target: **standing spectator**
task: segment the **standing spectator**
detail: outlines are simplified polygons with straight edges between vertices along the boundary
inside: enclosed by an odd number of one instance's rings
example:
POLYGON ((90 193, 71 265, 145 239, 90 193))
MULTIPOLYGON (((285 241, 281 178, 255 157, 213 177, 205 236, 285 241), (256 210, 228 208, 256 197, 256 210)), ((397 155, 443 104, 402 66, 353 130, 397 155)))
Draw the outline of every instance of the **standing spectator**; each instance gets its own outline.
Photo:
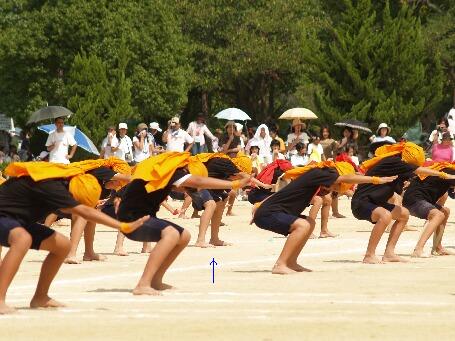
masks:
POLYGON ((22 130, 20 134, 21 136, 22 141, 20 147, 19 154, 21 161, 31 161, 32 159, 31 147, 29 134, 24 130, 22 130))
POLYGON ((169 128, 164 132, 163 137, 163 142, 166 143, 166 150, 168 151, 189 152, 192 148, 194 140, 188 133, 180 128, 180 123, 178 117, 173 117, 170 122, 169 128), (185 150, 185 142, 187 146, 185 150))
POLYGON ((244 151, 246 146, 248 142, 248 138, 247 137, 243 132, 243 125, 240 123, 235 123, 237 131, 236 133, 240 138, 240 142, 241 150, 239 151, 244 151))
POLYGON ((357 149, 357 144, 355 139, 354 138, 354 133, 352 128, 348 127, 344 127, 343 132, 343 137, 339 143, 338 149, 338 153, 347 153, 348 150, 351 146, 357 149))
POLYGON ((320 138, 319 136, 315 136, 312 138, 312 142, 308 145, 308 153, 310 161, 320 162, 325 160, 322 144, 321 146, 320 142, 320 138))
POLYGON ((137 127, 136 135, 134 136, 132 141, 134 146, 134 162, 138 163, 150 157, 150 142, 148 137, 147 126, 145 123, 140 123, 137 127))
POLYGON ((296 144, 300 142, 306 144, 306 146, 309 142, 309 137, 307 133, 303 131, 306 127, 303 122, 302 122, 298 119, 294 119, 292 122, 292 126, 293 132, 289 134, 288 135, 287 140, 287 144, 288 150, 290 154, 294 154, 296 153, 295 148, 296 144))
POLYGON ((291 161, 292 166, 295 167, 304 166, 308 164, 310 160, 309 159, 307 152, 307 148, 305 144, 300 142, 295 145, 297 153, 292 155, 290 159, 291 161))
POLYGON ((434 142, 432 148, 432 160, 436 162, 444 162, 442 161, 452 162, 454 159, 453 146, 452 141, 453 139, 450 132, 448 130, 442 134, 442 139, 440 144, 437 138, 434 138, 434 142))
POLYGON ((374 135, 370 137, 370 139, 371 143, 386 142, 388 142, 392 144, 396 143, 396 141, 393 137, 389 136, 391 129, 386 123, 381 123, 378 127, 377 131, 376 132, 377 136, 374 135))
POLYGON ((60 117, 54 120, 54 123, 57 129, 51 133, 48 137, 45 145, 50 153, 49 162, 66 164, 70 164, 70 159, 72 159, 76 151, 77 145, 75 140, 71 133, 64 131, 64 118, 60 117), (69 154, 68 152, 68 148, 71 147, 69 154))
POLYGON ((283 154, 285 154, 286 150, 286 147, 284 142, 282 138, 278 136, 278 131, 276 127, 271 127, 269 133, 270 131, 270 137, 274 140, 278 141, 280 145, 279 148, 279 152, 283 154))
POLYGON ((194 143, 192 147, 192 156, 200 153, 207 152, 207 146, 205 140, 206 136, 213 141, 215 137, 208 128, 205 123, 205 117, 203 113, 199 113, 197 116, 196 121, 191 122, 188 127, 187 131, 190 136, 194 139, 194 143))
POLYGON ((241 152, 241 145, 240 136, 238 136, 237 129, 236 125, 234 121, 228 121, 225 126, 225 133, 222 137, 219 142, 219 146, 221 146, 220 151, 226 154, 231 157, 235 157, 240 150, 241 152))
MULTIPOLYGON (((447 118, 443 117, 439 119, 439 120, 435 130, 433 130, 429 137, 429 141, 433 144, 436 142, 441 143, 442 141, 442 134, 449 131, 448 129, 449 125, 447 118)), ((449 132, 451 136, 452 140, 453 139, 453 135, 449 132)))
POLYGON ((259 147, 259 155, 263 157, 265 163, 268 164, 272 162, 271 152, 270 147, 272 139, 269 134, 268 128, 265 124, 261 124, 257 129, 253 138, 250 140, 245 148, 248 153, 253 142, 254 144, 259 147))
POLYGON ((149 124, 150 130, 150 131, 148 135, 150 140, 151 152, 152 155, 156 155, 161 153, 165 151, 164 150, 163 146, 157 143, 157 134, 158 132, 162 133, 162 129, 160 127, 158 122, 153 122, 149 124))
POLYGON ((119 123, 119 133, 118 138, 119 144, 115 151, 115 156, 125 161, 130 164, 133 162, 133 144, 131 138, 127 135, 127 131, 128 127, 126 123, 119 123))
POLYGON ((119 144, 119 140, 116 136, 116 130, 114 126, 110 126, 108 129, 107 136, 103 139, 101 147, 101 153, 100 158, 108 159, 109 158, 115 155, 116 157, 115 152, 118 148, 119 144))
POLYGON ((337 150, 338 149, 338 145, 337 141, 332 138, 331 135, 330 129, 326 126, 322 128, 321 133, 321 139, 320 143, 322 146, 324 154, 325 160, 331 160, 335 159, 337 150))

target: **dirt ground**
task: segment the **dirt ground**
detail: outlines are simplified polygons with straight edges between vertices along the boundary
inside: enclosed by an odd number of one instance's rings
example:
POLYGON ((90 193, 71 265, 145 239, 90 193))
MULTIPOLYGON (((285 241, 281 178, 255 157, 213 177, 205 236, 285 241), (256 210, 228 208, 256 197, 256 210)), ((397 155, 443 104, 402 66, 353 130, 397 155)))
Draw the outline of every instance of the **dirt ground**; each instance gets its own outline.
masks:
MULTIPOLYGON (((9 304, 20 308, 16 315, 0 316, 1 340, 178 340, 302 340, 307 339, 330 340, 385 340, 455 340, 455 256, 434 257, 427 259, 411 260, 405 264, 365 265, 361 263, 371 228, 370 223, 357 221, 350 213, 348 199, 341 199, 339 210, 349 216, 344 219, 331 219, 328 228, 341 235, 337 238, 310 240, 299 259, 302 264, 315 272, 285 276, 271 275, 270 270, 285 240, 280 236, 249 225, 250 203, 239 202, 234 211, 238 216, 223 218, 227 226, 223 228, 221 237, 235 245, 209 249, 187 248, 169 271, 165 281, 178 287, 158 297, 137 297, 130 294, 139 277, 147 259, 146 254, 140 254, 141 244, 126 240, 125 245, 130 254, 127 258, 112 255, 117 231, 98 226, 96 238, 96 250, 108 256, 107 262, 85 262, 79 265, 64 265, 52 287, 51 293, 53 297, 67 304, 67 308, 49 311, 27 309, 45 253, 30 251, 13 283, 7 299, 9 304), (217 262, 213 284, 210 263, 213 257, 217 262)), ((420 232, 405 232, 398 244, 398 253, 406 256, 410 254, 420 232)), ((165 211, 160 216, 168 218, 191 230, 193 241, 197 234, 198 219, 186 220, 173 218, 165 211)), ((455 249, 455 224, 450 222, 443 242, 450 248, 455 249)), ((409 224, 421 230, 424 222, 412 217, 409 224)), ((455 213, 455 202, 449 199, 448 205, 455 213)), ((69 235, 69 227, 60 227, 59 231, 69 235)), ((386 239, 385 235, 378 250, 382 253, 386 239)), ((78 256, 82 257, 83 245, 78 256)), ((177 208, 181 203, 173 202, 177 208)))

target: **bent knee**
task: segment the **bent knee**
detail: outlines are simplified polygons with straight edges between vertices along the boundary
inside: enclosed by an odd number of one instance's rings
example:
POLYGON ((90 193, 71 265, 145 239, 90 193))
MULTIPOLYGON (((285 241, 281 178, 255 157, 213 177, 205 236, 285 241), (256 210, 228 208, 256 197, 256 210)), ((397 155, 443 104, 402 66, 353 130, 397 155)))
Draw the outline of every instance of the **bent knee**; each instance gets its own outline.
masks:
POLYGON ((186 245, 187 244, 188 244, 191 238, 191 235, 189 231, 185 229, 180 236, 180 242, 186 245))
POLYGON ((450 208, 446 207, 442 207, 442 211, 444 214, 447 219, 450 215, 450 208))
POLYGON ((389 211, 383 208, 381 208, 375 210, 372 215, 373 219, 373 221, 382 222, 386 224, 389 224, 392 220, 392 213, 389 211), (374 219, 376 215, 377 219, 374 219))
POLYGON ((15 246, 23 248, 30 248, 32 244, 32 236, 23 228, 21 226, 10 231, 8 241, 11 246, 15 246))
POLYGON ((208 208, 215 208, 216 206, 216 202, 214 200, 210 200, 204 203, 204 207, 207 209, 208 208))
POLYGON ((167 238, 175 240, 178 240, 180 237, 179 231, 175 228, 173 226, 169 225, 162 230, 161 237, 163 238, 167 238))

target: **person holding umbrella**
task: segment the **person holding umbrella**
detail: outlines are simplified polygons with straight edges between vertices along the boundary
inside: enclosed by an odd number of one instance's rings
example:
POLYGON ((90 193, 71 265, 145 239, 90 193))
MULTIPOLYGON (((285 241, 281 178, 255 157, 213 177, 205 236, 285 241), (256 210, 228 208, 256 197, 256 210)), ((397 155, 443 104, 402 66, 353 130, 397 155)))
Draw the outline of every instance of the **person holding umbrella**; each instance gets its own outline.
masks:
POLYGON ((77 148, 76 142, 73 136, 68 132, 64 130, 64 117, 59 117, 54 120, 56 130, 49 134, 48 138, 45 145, 50 153, 49 158, 49 162, 56 163, 69 164, 75 153, 77 148), (68 152, 68 148, 71 147, 69 154, 68 152))
POLYGON ((235 157, 241 149, 241 143, 240 138, 238 134, 236 125, 234 121, 228 121, 225 126, 225 132, 218 144, 221 145, 221 151, 231 157, 235 157))
POLYGON ((299 119, 294 119, 292 122, 292 128, 293 132, 289 134, 288 135, 286 145, 287 143, 288 150, 291 154, 295 154, 295 145, 300 142, 305 144, 306 146, 309 142, 309 136, 305 130, 306 130, 306 125, 299 119))

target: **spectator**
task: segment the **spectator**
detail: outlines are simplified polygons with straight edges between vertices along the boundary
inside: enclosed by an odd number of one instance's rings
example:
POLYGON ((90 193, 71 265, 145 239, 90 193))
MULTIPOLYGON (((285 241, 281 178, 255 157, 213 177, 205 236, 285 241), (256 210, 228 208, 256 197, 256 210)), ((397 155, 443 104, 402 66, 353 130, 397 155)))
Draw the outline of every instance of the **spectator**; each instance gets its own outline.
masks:
POLYGON ((150 157, 150 143, 147 130, 147 125, 144 123, 140 123, 137 127, 136 134, 133 138, 132 142, 134 146, 134 162, 138 163, 150 157))
POLYGON ((119 141, 116 135, 116 130, 114 126, 110 126, 108 129, 107 136, 103 139, 101 147, 101 153, 100 158, 108 159, 109 158, 113 156, 116 156, 115 153, 119 146, 119 141))
POLYGON ((21 159, 21 161, 31 161, 32 159, 31 147, 29 134, 24 130, 22 130, 20 134, 21 136, 22 141, 20 146, 19 155, 21 159))
POLYGON ((276 160, 285 160, 285 158, 284 154, 280 153, 280 143, 278 140, 274 140, 272 139, 270 146, 270 147, 272 151, 272 161, 270 162, 274 162, 276 160))
POLYGON ((245 148, 246 151, 249 152, 251 144, 254 142, 259 148, 259 153, 263 158, 265 163, 268 164, 272 162, 271 151, 270 149, 272 138, 270 137, 268 128, 265 124, 261 124, 257 129, 253 138, 249 142, 245 148))
MULTIPOLYGON (((449 125, 447 118, 443 117, 439 119, 439 120, 435 130, 433 130, 429 137, 429 141, 433 144, 437 142, 440 143, 442 142, 442 134, 449 131, 448 129, 449 125)), ((453 135, 449 132, 451 136, 452 140, 453 139, 453 135)))
POLYGON ((343 137, 339 143, 338 149, 338 153, 347 153, 348 150, 351 146, 357 149, 357 144, 355 139, 354 138, 354 132, 352 128, 348 127, 344 127, 343 132, 343 137))
POLYGON ((278 136, 278 131, 276 127, 271 127, 269 133, 270 131, 270 137, 274 140, 278 141, 280 145, 279 146, 279 152, 283 154, 286 152, 286 147, 284 142, 282 138, 278 136))
POLYGON ((215 139, 213 140, 212 147, 212 152, 219 152, 220 150, 219 142, 222 138, 223 136, 223 132, 221 129, 217 128, 216 130, 215 128, 215 139))
POLYGON ((455 108, 451 108, 448 113, 447 116, 448 125, 448 129, 451 133, 453 138, 453 134, 455 133, 455 108))
POLYGON ((243 125, 240 123, 235 123, 237 131, 237 134, 240 138, 241 147, 241 151, 245 150, 245 147, 248 141, 248 139, 243 132, 243 125))
POLYGON ((72 159, 76 151, 77 145, 75 139, 71 133, 64 131, 64 118, 60 117, 54 120, 56 130, 51 133, 48 137, 45 145, 50 153, 49 162, 66 164, 70 164, 70 159, 72 159), (68 152, 68 148, 71 147, 69 154, 68 152))
POLYGON ((338 148, 338 143, 331 137, 331 133, 329 128, 326 126, 322 128, 321 133, 321 139, 320 143, 323 149, 325 160, 331 160, 335 159, 337 150, 338 148))
POLYGON ((115 151, 115 156, 125 161, 130 164, 133 163, 133 144, 131 138, 127 135, 127 131, 128 127, 126 123, 119 123, 118 129, 119 133, 118 137, 119 144, 115 151))
POLYGON ((315 136, 312 138, 312 142, 308 145, 308 153, 310 161, 320 162, 325 160, 322 144, 321 146, 320 142, 320 138, 319 136, 315 136))
POLYGON ((300 142, 306 144, 308 144, 309 140, 309 138, 308 134, 304 131, 306 127, 303 122, 302 122, 298 119, 294 119, 292 122, 292 126, 293 132, 288 135, 287 140, 287 144, 288 150, 291 154, 295 154, 296 153, 295 148, 296 144, 300 142))
POLYGON ((150 140, 151 151, 151 155, 156 155, 161 153, 164 152, 164 147, 157 143, 157 136, 158 132, 162 133, 162 129, 160 127, 158 122, 153 122, 149 124, 150 130, 150 131, 148 135, 150 140))
POLYGON ((163 137, 163 142, 166 143, 166 150, 169 151, 187 152, 191 150, 194 142, 194 139, 185 131, 180 128, 180 122, 178 117, 173 117, 170 122, 168 129, 164 132, 163 137), (187 146, 185 150, 185 142, 187 146))
POLYGON ((357 166, 359 166, 359 159, 357 155, 358 154, 356 149, 352 146, 351 145, 348 149, 348 155, 351 159, 353 163, 357 166))
POLYGON ((266 166, 267 165, 264 160, 264 159, 260 154, 260 148, 257 141, 253 141, 251 144, 249 149, 250 153, 249 157, 251 158, 252 162, 252 164, 253 172, 255 176, 259 174, 266 166))
POLYGON ((453 146, 452 141, 453 139, 451 134, 448 130, 442 134, 442 139, 440 144, 436 136, 432 148, 432 160, 438 162, 446 161, 451 163, 454 159, 453 146))
POLYGON ((393 137, 389 136, 391 129, 386 123, 381 123, 378 127, 376 133, 378 136, 373 135, 370 138, 371 143, 386 142, 392 143, 392 144, 396 143, 395 139, 393 137))
POLYGON ((203 113, 199 113, 197 116, 196 121, 191 122, 188 127, 187 131, 190 136, 194 139, 194 143, 192 147, 192 156, 200 153, 207 152, 207 148, 205 138, 206 136, 213 141, 215 137, 208 128, 205 123, 205 117, 203 113))
POLYGON ((308 164, 310 160, 307 154, 307 148, 305 144, 300 142, 295 145, 295 146, 297 153, 292 155, 290 160, 293 167, 295 167, 304 166, 308 164))
POLYGON ((218 145, 221 145, 221 152, 225 153, 231 157, 235 157, 240 150, 241 152, 241 143, 240 138, 238 135, 236 126, 234 121, 228 121, 225 126, 225 133, 220 140, 218 145))

